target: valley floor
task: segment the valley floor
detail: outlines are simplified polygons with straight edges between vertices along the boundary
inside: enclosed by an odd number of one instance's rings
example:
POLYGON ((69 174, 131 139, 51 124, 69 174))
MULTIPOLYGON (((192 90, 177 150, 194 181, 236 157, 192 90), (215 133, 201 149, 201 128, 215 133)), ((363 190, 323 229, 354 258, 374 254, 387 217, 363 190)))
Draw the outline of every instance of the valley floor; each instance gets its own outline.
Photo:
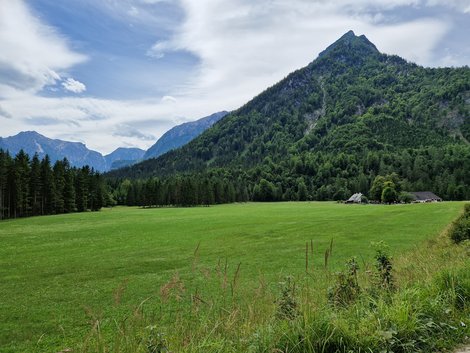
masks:
MULTIPOLYGON (((375 250, 371 242, 386 241, 394 258, 418 250, 420 246, 438 236, 463 208, 463 203, 453 202, 405 205, 351 205, 313 202, 295 203, 253 203, 194 208, 164 208, 146 209, 122 207, 91 213, 42 217, 0 222, 0 353, 35 352, 57 352, 70 347, 73 351, 106 352, 105 347, 122 327, 117 324, 146 299, 145 306, 152 308, 152 314, 160 317, 159 325, 168 332, 170 323, 180 321, 178 305, 191 305, 187 315, 197 315, 193 310, 203 313, 207 302, 223 311, 236 301, 241 307, 255 299, 251 297, 258 290, 263 292, 262 315, 269 313, 279 291, 278 284, 288 276, 295 278, 316 273, 326 284, 319 285, 318 291, 326 290, 336 271, 342 269, 346 260, 355 255, 361 269, 372 271, 375 250), (220 294, 222 287, 224 304, 215 304, 216 293, 220 294), (325 253, 329 248, 331 253, 325 270, 325 253), (87 339, 94 344, 93 348, 81 346, 87 339), (97 336, 97 323, 103 327, 97 336)), ((417 274, 428 264, 403 261, 401 269, 414 266, 417 274)), ((167 339, 178 345, 175 331, 167 339)), ((225 351, 217 348, 207 348, 207 352, 225 351)), ((152 321, 146 317, 145 325, 144 332, 152 321)), ((252 336, 257 330, 245 328, 252 336)))

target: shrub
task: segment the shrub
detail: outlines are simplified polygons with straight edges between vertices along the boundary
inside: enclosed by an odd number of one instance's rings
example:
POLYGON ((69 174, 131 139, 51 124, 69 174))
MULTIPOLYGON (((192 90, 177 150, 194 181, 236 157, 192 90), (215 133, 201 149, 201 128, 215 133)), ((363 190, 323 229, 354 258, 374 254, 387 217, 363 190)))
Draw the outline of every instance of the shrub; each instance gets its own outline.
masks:
POLYGON ((464 212, 462 216, 460 216, 457 220, 453 222, 450 232, 451 239, 456 243, 459 243, 466 240, 470 240, 470 204, 466 204, 464 208, 464 212))
POLYGON ((281 283, 281 296, 277 303, 278 304, 276 316, 280 319, 286 319, 291 320, 295 319, 298 315, 298 306, 297 301, 295 297, 295 283, 290 276, 286 278, 286 281, 281 283))
POLYGON ((387 203, 390 204, 396 201, 397 197, 397 194, 395 189, 391 186, 388 186, 384 188, 381 196, 381 200, 383 203, 387 203))
POLYGON ((392 273, 393 268, 390 255, 388 253, 388 248, 386 244, 382 242, 375 244, 377 249, 375 257, 376 263, 376 268, 378 272, 378 283, 380 287, 385 289, 390 290, 394 288, 394 281, 392 273))
POLYGON ((399 196, 398 197, 399 202, 404 203, 410 203, 414 201, 414 199, 413 195, 407 192, 400 192, 399 196))
POLYGON ((328 296, 330 302, 335 306, 346 306, 357 300, 356 299, 359 297, 361 291, 358 282, 357 277, 357 273, 359 269, 356 258, 353 258, 348 261, 346 265, 347 269, 344 271, 337 273, 336 283, 333 287, 329 289, 328 296))

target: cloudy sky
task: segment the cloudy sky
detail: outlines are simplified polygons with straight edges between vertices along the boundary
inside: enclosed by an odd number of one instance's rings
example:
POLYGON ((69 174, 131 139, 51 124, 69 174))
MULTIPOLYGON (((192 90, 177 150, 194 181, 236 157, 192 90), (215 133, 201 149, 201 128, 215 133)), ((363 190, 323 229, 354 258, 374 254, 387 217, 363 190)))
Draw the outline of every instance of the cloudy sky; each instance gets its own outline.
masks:
POLYGON ((25 130, 35 130, 49 137, 84 142, 91 148, 107 154, 119 146, 132 146, 147 148, 168 129, 183 122, 197 119, 217 111, 235 109, 292 71, 308 64, 326 47, 350 29, 367 36, 382 52, 396 54, 424 66, 455 66, 470 65, 470 0, 113 0, 0 0, 0 136, 9 136, 25 130))

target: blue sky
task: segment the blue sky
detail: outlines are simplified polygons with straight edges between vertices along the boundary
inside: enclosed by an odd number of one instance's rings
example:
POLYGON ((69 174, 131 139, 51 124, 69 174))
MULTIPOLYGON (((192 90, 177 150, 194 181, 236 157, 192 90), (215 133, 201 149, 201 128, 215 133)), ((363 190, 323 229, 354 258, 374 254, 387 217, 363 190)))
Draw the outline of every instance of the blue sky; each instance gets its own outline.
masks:
POLYGON ((423 66, 461 66, 470 64, 470 0, 256 0, 79 0, 0 0, 0 131, 0 136, 9 136, 25 130, 35 130, 49 137, 85 142, 90 148, 107 153, 120 146, 148 147, 167 130, 177 124, 202 117, 217 111, 235 109, 294 70, 304 66, 314 59, 323 49, 350 29, 367 36, 383 52, 400 55, 423 66))

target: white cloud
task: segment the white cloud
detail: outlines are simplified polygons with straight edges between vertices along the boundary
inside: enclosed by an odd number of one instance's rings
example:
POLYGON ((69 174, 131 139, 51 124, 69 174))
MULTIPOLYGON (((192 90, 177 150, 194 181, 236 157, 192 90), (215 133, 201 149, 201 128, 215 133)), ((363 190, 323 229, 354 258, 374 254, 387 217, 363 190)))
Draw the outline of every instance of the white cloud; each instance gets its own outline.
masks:
POLYGON ((451 7, 463 13, 468 14, 470 13, 470 1, 468 0, 427 0, 425 5, 432 6, 438 6, 451 7))
MULTIPOLYGON (((236 109, 253 97, 291 72, 308 64, 324 49, 351 28, 358 34, 365 34, 381 51, 402 56, 423 65, 431 65, 439 62, 433 56, 433 51, 451 26, 445 18, 421 18, 405 21, 387 21, 387 11, 402 6, 437 6, 445 1, 429 0, 219 0, 177 0, 185 12, 184 21, 169 40, 156 42, 146 54, 154 58, 163 58, 165 53, 183 51, 191 53, 199 59, 197 68, 186 82, 178 82, 178 89, 156 98, 122 101, 82 97, 50 98, 37 95, 37 91, 68 76, 65 72, 75 65, 83 61, 85 57, 70 50, 66 40, 49 27, 35 19, 20 0, 0 0, 0 103, 11 119, 2 119, 2 135, 13 134, 31 127, 31 121, 37 122, 46 117, 50 119, 48 126, 35 126, 39 132, 51 137, 85 141, 91 148, 107 153, 124 144, 147 148, 172 125, 182 122, 182 117, 196 119, 217 111, 236 109), (24 82, 32 82, 25 88, 16 86, 2 79, 2 72, 5 68, 27 78, 24 82), (23 17, 18 25, 10 22, 19 21, 10 5, 23 17), (17 43, 15 30, 29 35, 20 35, 17 43)), ((147 21, 143 5, 161 2, 156 0, 109 1, 95 3, 110 9, 115 8, 114 17, 129 21, 129 5, 133 4, 139 12, 139 21, 147 21)), ((62 83, 69 82, 74 89, 86 89, 85 85, 71 78, 62 83)), ((158 79, 150 74, 149 79, 158 79)))
POLYGON ((155 43, 147 52, 146 55, 153 58, 160 59, 164 57, 165 56, 165 52, 175 50, 174 45, 171 43, 164 41, 163 41, 155 43))
MULTIPOLYGON (((449 24, 443 20, 425 18, 396 23, 381 23, 380 18, 381 14, 359 13, 351 14, 351 8, 354 4, 356 10, 372 5, 378 10, 391 9, 398 6, 417 6, 420 0, 339 0, 335 1, 317 0, 266 0, 254 2, 247 0, 198 0, 180 0, 186 15, 184 24, 171 40, 157 43, 149 50, 149 54, 159 58, 171 51, 188 51, 200 59, 198 70, 184 89, 177 93, 204 101, 209 105, 223 102, 226 109, 234 109, 296 69, 304 66, 313 60, 317 54, 351 28, 358 34, 365 34, 382 50, 388 53, 397 54, 423 65, 433 64, 433 50, 448 30, 449 24)), ((181 106, 185 104, 184 100, 178 99, 181 106)))
POLYGON ((151 134, 144 133, 132 126, 128 124, 121 124, 117 126, 116 125, 114 134, 113 135, 117 137, 125 137, 134 138, 145 141, 150 141, 154 142, 156 141, 156 137, 151 134))
POLYGON ((165 96, 162 98, 162 102, 167 103, 176 103, 177 101, 177 99, 175 97, 171 96, 165 96))
MULTIPOLYGON (((0 72, 2 72, 2 83, 34 92, 40 91, 44 86, 55 84, 60 78, 60 72, 86 60, 86 57, 69 49, 67 41, 56 32, 53 28, 46 25, 34 16, 22 0, 0 0, 0 72)), ((0 95, 4 92, 0 91, 0 95)))
POLYGON ((133 16, 134 17, 139 15, 139 11, 135 6, 131 6, 128 12, 130 16, 133 16))
POLYGON ((151 146, 157 138, 173 126, 182 122, 181 116, 190 117, 194 119, 204 116, 207 109, 207 102, 199 101, 189 98, 185 98, 185 106, 182 108, 175 104, 169 104, 160 98, 123 101, 81 97, 52 98, 40 96, 27 92, 18 92, 1 101, 2 111, 7 112, 11 119, 3 119, 1 125, 1 136, 13 135, 21 131, 33 129, 51 138, 67 139, 85 141, 90 148, 105 153, 112 152, 115 148, 128 144, 145 149, 151 146), (45 125, 31 124, 47 117, 51 123, 45 125), (134 126, 134 122, 146 121, 146 124, 139 124, 138 128, 134 126), (116 134, 120 131, 124 133, 116 134))
POLYGON ((146 4, 152 4, 152 5, 154 4, 166 2, 170 2, 172 0, 140 0, 141 3, 146 4))
POLYGON ((62 86, 63 86, 65 90, 75 93, 81 93, 86 91, 86 87, 83 83, 72 78, 67 78, 66 80, 62 82, 62 86))

